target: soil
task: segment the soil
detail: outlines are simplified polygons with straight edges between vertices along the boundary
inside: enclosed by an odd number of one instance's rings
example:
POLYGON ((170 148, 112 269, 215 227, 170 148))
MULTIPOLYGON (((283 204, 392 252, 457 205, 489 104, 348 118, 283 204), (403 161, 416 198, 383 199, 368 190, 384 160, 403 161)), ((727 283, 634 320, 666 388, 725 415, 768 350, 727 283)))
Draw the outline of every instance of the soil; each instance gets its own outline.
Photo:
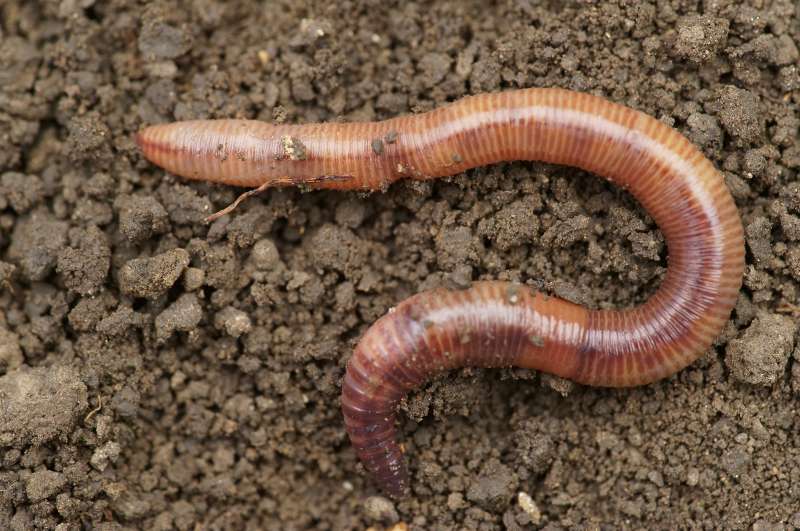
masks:
POLYGON ((0 526, 4 529, 439 529, 800 529, 800 347, 797 340, 800 279, 800 65, 800 6, 793 0, 530 1, 268 1, 3 0, 0 10, 0 526), (340 382, 351 349, 365 329, 398 301, 423 289, 484 279, 513 279, 594 308, 634 306, 652 294, 665 270, 666 250, 659 230, 628 194, 578 170, 533 163, 504 163, 431 183, 398 183, 382 194, 271 190, 208 226, 202 218, 232 202, 239 189, 180 181, 144 161, 133 142, 134 132, 151 123, 191 118, 244 117, 280 122, 377 119, 426 110, 470 93, 531 86, 557 86, 599 94, 657 117, 683 131, 724 173, 747 228, 748 267, 740 299, 720 339, 697 363, 664 382, 625 391, 588 388, 529 371, 462 370, 427 385, 403 402, 401 430, 412 475, 413 494, 399 503, 383 499, 366 478, 347 440, 339 409, 340 382))

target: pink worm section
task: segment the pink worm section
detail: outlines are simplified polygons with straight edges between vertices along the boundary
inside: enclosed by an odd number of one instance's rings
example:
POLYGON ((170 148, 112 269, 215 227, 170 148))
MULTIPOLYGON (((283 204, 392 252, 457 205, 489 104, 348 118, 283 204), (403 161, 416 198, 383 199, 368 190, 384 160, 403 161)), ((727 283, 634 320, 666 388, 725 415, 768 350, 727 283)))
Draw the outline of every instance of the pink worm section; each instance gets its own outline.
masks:
POLYGON ((181 176, 242 186, 297 185, 319 188, 378 190, 401 178, 427 179, 456 174, 473 167, 509 160, 536 160, 579 167, 604 177, 631 192, 649 212, 665 236, 669 253, 667 275, 656 293, 640 307, 621 310, 592 310, 533 291, 526 286, 497 282, 480 282, 463 291, 437 290, 416 295, 398 305, 367 330, 350 358, 342 390, 342 408, 347 430, 358 455, 373 478, 390 496, 403 496, 409 488, 408 475, 396 437, 396 406, 403 396, 441 372, 464 366, 534 368, 589 385, 618 387, 645 384, 673 374, 694 361, 720 333, 736 301, 744 269, 743 228, 733 200, 715 167, 681 134, 645 114, 595 96, 556 89, 529 89, 468 97, 427 113, 368 123, 282 125, 236 120, 182 122, 149 127, 136 137, 147 159, 181 176))

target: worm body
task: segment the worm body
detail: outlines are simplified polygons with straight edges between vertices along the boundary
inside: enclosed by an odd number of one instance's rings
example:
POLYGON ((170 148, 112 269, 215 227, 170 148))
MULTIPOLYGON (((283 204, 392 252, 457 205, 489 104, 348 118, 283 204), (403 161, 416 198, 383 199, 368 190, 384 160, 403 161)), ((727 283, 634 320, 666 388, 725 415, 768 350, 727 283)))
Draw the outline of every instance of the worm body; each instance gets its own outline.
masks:
POLYGON ((716 168, 683 135, 643 113, 594 96, 557 89, 529 89, 468 97, 431 112, 370 123, 289 125, 275 126, 258 122, 229 120, 177 123, 146 128, 136 139, 148 159, 184 177, 255 187, 265 183, 341 189, 380 189, 400 178, 426 179, 455 174, 474 167, 506 160, 536 160, 579 167, 604 177, 633 193, 662 230, 668 247, 668 270, 657 292, 641 306, 622 310, 592 310, 533 291, 525 286, 499 282, 481 282, 464 291, 433 290, 410 297, 380 319, 363 335, 348 364, 342 391, 342 408, 349 437, 367 470, 388 494, 401 497, 410 486, 401 449, 396 441, 395 408, 404 395, 441 372, 464 366, 534 368, 589 385, 620 387, 649 383, 672 374, 694 361, 719 334, 736 301, 744 269, 743 228, 733 200, 716 168))

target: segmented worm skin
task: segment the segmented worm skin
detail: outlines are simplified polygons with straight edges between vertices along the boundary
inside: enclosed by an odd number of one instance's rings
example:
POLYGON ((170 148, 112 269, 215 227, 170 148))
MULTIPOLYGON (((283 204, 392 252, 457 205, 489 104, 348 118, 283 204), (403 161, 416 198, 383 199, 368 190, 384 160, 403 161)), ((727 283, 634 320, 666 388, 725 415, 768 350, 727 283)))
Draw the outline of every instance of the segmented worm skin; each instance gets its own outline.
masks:
POLYGON ((604 177, 630 191, 653 217, 664 235, 668 249, 668 269, 658 291, 640 307, 618 310, 592 310, 536 292, 525 286, 499 282, 480 282, 463 291, 433 290, 406 299, 366 331, 349 361, 342 389, 342 408, 349 437, 367 470, 387 493, 398 498, 408 491, 409 481, 395 429, 396 405, 405 394, 441 372, 464 366, 533 368, 588 385, 618 387, 645 384, 675 373, 697 358, 721 331, 736 301, 744 267, 743 228, 733 200, 716 168, 683 135, 642 113, 594 96, 557 89, 529 89, 468 97, 427 113, 368 123, 278 125, 236 120, 184 122, 149 127, 137 139, 147 159, 181 176, 243 186, 303 184, 313 188, 380 190, 399 178, 425 179, 456 174, 470 168, 506 160, 536 160, 579 167, 604 177))

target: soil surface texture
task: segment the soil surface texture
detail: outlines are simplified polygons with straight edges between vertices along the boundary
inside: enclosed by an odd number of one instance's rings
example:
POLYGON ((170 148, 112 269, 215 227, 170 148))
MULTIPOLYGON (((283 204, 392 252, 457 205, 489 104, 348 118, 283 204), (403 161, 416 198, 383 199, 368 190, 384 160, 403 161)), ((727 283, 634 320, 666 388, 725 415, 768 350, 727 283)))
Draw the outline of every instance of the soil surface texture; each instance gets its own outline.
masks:
POLYGON ((800 8, 795 0, 572 0, 424 1, 0 0, 0 529, 114 530, 493 529, 800 529, 800 347, 797 343, 800 287, 800 66, 800 8), (486 279, 516 280, 593 308, 635 306, 653 293, 666 268, 666 251, 660 230, 628 194, 583 171, 535 163, 504 163, 429 183, 401 182, 378 194, 270 190, 208 226, 202 218, 230 203, 242 190, 181 180, 146 162, 134 144, 134 132, 149 124, 182 119, 238 117, 285 123, 371 120, 424 111, 468 94, 535 86, 583 90, 644 111, 685 133, 724 173, 746 227, 748 265, 739 301, 721 337, 699 361, 668 380, 632 390, 587 388, 532 371, 464 369, 432 382, 403 401, 400 427, 412 478, 412 495, 398 502, 380 496, 359 465, 343 428, 339 396, 346 361, 362 332, 396 303, 423 289, 486 279))

